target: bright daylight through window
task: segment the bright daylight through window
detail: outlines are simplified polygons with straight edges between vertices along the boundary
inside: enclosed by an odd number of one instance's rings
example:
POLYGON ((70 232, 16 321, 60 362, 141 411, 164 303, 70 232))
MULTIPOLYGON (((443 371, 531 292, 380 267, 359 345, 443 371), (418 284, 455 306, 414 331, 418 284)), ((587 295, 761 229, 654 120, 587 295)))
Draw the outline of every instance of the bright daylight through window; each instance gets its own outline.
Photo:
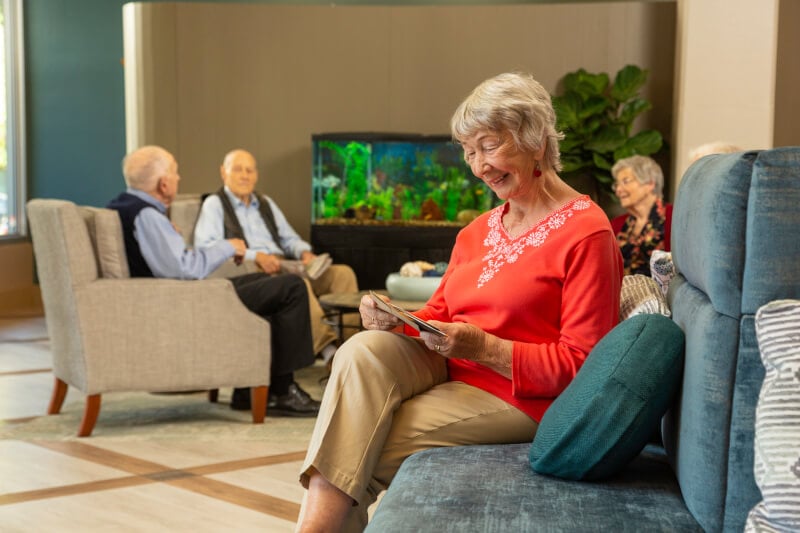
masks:
POLYGON ((21 0, 3 0, 0 4, 0 238, 18 235, 24 230, 22 211, 24 188, 24 179, 22 149, 23 132, 20 119, 22 115, 21 85, 22 81, 20 33, 21 23, 21 0))

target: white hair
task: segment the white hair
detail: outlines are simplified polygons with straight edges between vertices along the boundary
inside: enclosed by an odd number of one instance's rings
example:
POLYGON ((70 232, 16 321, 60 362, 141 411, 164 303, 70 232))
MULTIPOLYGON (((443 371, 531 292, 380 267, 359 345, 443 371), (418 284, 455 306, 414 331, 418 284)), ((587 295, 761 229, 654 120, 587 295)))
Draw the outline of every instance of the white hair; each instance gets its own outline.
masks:
POLYGON ((172 154, 160 146, 149 145, 140 148, 126 155, 122 162, 122 172, 128 187, 146 192, 150 192, 156 189, 159 179, 169 173, 170 166, 174 160, 172 154))
POLYGON ((644 184, 654 183, 654 188, 653 192, 657 198, 661 198, 663 193, 664 178, 662 169, 656 161, 648 156, 636 155, 618 160, 611 169, 611 173, 616 181, 618 173, 625 169, 630 169, 639 183, 644 184))
POLYGON ((537 152, 544 145, 545 151, 542 164, 557 171, 561 168, 559 148, 559 141, 564 135, 555 129, 556 117, 549 94, 540 83, 528 74, 518 73, 505 73, 486 80, 476 87, 472 92, 457 108, 451 119, 451 132, 454 139, 460 143, 480 130, 510 134, 517 149, 530 153, 537 152))
POLYGON ((225 168, 226 172, 229 172, 233 164, 233 160, 237 154, 248 154, 253 161, 257 166, 257 162, 254 155, 250 152, 246 150, 237 148, 232 150, 225 155, 222 166, 225 168))
POLYGON ((721 141, 712 142, 703 144, 696 147, 690 151, 689 156, 690 164, 707 155, 723 153, 735 153, 743 150, 741 147, 721 141))

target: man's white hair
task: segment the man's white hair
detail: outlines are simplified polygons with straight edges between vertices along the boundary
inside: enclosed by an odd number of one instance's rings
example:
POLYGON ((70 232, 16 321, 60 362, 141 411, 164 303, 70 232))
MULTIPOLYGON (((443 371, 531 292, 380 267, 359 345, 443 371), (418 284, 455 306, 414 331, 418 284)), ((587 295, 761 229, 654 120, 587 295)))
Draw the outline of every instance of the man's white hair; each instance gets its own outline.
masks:
POLYGON ((156 189, 159 179, 167 174, 174 159, 170 152, 158 146, 151 145, 140 148, 130 153, 122 161, 122 172, 128 187, 145 192, 150 192, 156 189))
POLYGON ((242 154, 247 154, 253 161, 257 166, 257 162, 254 155, 250 152, 243 149, 238 148, 230 151, 225 155, 222 166, 228 173, 231 169, 235 156, 242 154))
POLYGON ((715 141, 698 146, 690 151, 689 156, 690 164, 705 156, 713 154, 732 153, 743 151, 742 147, 721 141, 715 141))

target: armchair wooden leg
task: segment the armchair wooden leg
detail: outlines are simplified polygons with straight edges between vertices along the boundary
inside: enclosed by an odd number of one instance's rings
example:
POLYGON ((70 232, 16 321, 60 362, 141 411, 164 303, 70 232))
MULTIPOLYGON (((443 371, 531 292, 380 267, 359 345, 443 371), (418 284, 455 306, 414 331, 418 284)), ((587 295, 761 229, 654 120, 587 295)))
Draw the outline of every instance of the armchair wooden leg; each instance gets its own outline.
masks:
POLYGON ((54 387, 47 413, 51 415, 54 414, 59 414, 68 390, 68 385, 63 381, 57 377, 55 379, 54 387))
POLYGON ((217 403, 218 399, 219 391, 219 389, 210 389, 208 392, 208 399, 210 403, 217 403))
POLYGON ((99 413, 101 402, 101 394, 87 395, 84 413, 78 433, 78 437, 86 437, 91 435, 99 413))
POLYGON ((251 403, 253 423, 258 424, 263 423, 265 417, 266 411, 268 392, 268 387, 266 386, 251 387, 251 403))

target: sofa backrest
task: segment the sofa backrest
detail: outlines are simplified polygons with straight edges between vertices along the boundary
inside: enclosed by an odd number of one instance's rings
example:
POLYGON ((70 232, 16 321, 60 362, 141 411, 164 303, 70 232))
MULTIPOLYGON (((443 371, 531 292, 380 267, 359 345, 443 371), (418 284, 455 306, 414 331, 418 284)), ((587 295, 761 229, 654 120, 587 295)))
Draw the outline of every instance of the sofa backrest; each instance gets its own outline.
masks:
POLYGON ((797 230, 800 223, 800 147, 708 156, 691 166, 680 184, 673 214, 671 248, 678 274, 670 285, 669 298, 674 320, 686 333, 686 354, 682 389, 676 406, 665 417, 663 427, 664 445, 675 469, 687 507, 706 531, 742 531, 748 510, 761 498, 753 476, 753 446, 755 411, 764 372, 759 355, 754 328, 754 314, 760 306, 777 298, 800 298, 800 241, 797 230))
POLYGON ((194 230, 202 203, 200 194, 181 194, 171 203, 169 211, 169 218, 179 230, 184 238, 187 247, 193 247, 193 238, 194 230))

